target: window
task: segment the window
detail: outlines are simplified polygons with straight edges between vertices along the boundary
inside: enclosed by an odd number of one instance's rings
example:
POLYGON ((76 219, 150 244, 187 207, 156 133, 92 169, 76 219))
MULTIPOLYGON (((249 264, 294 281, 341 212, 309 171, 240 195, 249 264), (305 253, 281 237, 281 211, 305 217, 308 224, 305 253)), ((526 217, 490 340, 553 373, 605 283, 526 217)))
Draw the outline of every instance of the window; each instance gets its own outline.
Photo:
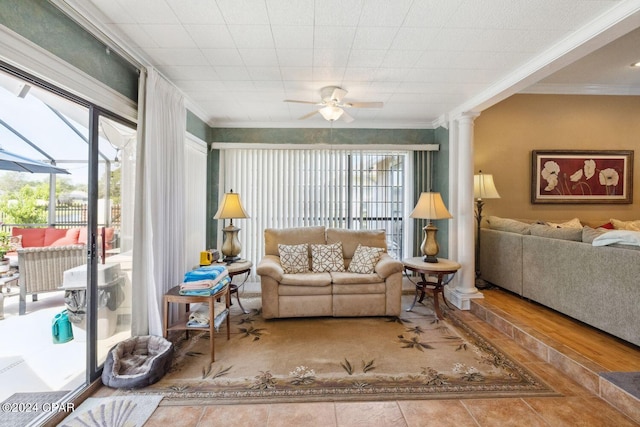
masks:
POLYGON ((406 209, 405 203, 407 191, 406 167, 409 152, 353 150, 267 149, 235 149, 222 151, 221 164, 221 193, 232 190, 240 195, 243 204, 251 220, 236 220, 235 225, 243 230, 239 235, 242 246, 242 257, 258 261, 263 255, 262 233, 265 228, 282 228, 321 225, 332 227, 356 229, 385 229, 387 233, 387 243, 390 254, 398 259, 402 259, 405 242, 403 219, 406 209))

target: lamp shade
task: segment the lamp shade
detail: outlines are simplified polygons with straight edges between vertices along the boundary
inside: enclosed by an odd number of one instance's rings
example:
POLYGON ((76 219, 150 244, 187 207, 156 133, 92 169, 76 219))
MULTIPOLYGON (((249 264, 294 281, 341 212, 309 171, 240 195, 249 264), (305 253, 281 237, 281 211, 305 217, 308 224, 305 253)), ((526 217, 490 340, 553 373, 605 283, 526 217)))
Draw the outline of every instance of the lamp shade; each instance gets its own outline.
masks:
POLYGON ((434 219, 446 219, 453 218, 445 206, 440 193, 436 192, 422 192, 414 209, 410 215, 411 218, 434 219))
POLYGON ((495 186, 492 174, 483 174, 480 170, 479 174, 474 175, 474 198, 479 199, 486 199, 501 198, 495 186))
POLYGON ((245 218, 249 218, 249 216, 244 209, 241 203, 239 194, 235 193, 231 190, 229 193, 225 193, 222 201, 220 205, 218 210, 214 216, 214 219, 222 219, 245 218))

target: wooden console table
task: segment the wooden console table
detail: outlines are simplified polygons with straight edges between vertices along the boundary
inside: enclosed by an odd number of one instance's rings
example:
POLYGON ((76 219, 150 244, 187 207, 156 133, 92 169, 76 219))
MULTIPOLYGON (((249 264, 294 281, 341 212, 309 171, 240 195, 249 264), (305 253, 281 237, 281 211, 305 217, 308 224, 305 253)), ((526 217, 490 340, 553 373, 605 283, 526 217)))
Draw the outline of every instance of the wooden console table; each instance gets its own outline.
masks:
POLYGON ((214 311, 214 305, 215 301, 224 297, 227 310, 226 317, 227 340, 230 340, 230 321, 229 316, 230 298, 229 285, 226 285, 223 289, 209 296, 188 296, 179 294, 180 286, 173 287, 163 296, 164 306, 163 331, 163 337, 168 338, 168 331, 186 331, 188 339, 190 330, 195 330, 202 331, 207 329, 200 327, 190 327, 186 325, 189 319, 189 308, 191 303, 204 303, 208 304, 209 312, 210 353, 210 359, 212 364, 215 360, 214 343, 214 337, 215 329, 214 322, 215 318, 214 311), (169 325, 169 311, 171 303, 180 303, 186 305, 186 315, 181 314, 176 321, 169 325))

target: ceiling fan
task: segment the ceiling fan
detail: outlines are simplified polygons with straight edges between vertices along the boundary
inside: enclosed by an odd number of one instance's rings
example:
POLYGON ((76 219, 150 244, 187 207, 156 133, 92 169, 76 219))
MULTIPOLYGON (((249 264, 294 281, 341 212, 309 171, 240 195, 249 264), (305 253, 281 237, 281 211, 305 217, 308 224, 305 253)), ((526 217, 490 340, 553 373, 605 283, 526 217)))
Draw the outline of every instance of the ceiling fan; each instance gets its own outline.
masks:
POLYGON ((348 123, 352 122, 355 119, 345 111, 345 108, 383 108, 383 102, 342 102, 348 91, 336 86, 327 86, 320 89, 321 101, 319 102, 294 100, 283 100, 287 102, 309 104, 320 106, 321 108, 298 118, 302 120, 309 118, 318 113, 319 113, 327 120, 332 122, 336 120, 341 119, 348 123))

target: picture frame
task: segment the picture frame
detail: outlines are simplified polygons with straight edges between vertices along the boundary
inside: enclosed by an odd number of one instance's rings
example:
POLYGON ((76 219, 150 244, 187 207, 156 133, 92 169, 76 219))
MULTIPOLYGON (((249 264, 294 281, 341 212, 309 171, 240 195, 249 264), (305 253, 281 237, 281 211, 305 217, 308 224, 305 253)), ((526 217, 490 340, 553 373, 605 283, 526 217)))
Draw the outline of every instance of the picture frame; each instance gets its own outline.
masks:
POLYGON ((532 150, 531 183, 531 204, 633 204, 633 150, 532 150))

